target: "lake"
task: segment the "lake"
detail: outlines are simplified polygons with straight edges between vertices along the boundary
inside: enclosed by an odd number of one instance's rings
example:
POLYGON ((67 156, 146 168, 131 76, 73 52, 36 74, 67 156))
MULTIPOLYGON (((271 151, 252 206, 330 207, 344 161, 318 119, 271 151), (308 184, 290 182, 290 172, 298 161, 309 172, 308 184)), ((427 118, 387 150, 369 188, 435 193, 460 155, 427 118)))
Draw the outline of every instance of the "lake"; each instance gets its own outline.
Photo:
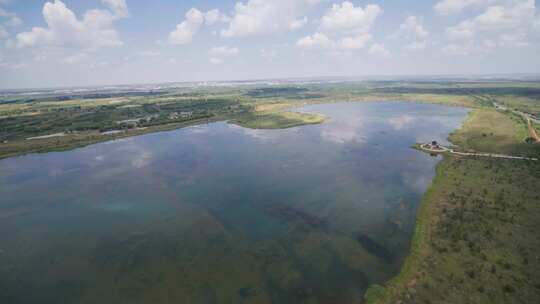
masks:
POLYGON ((0 303, 348 303, 360 303, 369 284, 383 283, 397 273, 409 250, 418 204, 435 174, 435 168, 440 159, 410 148, 415 143, 436 140, 445 144, 449 133, 460 126, 468 112, 462 108, 400 102, 375 103, 342 103, 308 106, 300 110, 325 114, 330 118, 326 123, 281 130, 252 130, 221 122, 102 143, 70 151, 28 155, 0 160, 0 303))

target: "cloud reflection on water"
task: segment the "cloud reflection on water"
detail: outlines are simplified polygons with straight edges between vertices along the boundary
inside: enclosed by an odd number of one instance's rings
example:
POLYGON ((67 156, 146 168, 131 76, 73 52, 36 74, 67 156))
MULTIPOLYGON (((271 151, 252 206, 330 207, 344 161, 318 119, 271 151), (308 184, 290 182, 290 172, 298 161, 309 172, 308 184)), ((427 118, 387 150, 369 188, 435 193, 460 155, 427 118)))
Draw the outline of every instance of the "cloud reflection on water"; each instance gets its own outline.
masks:
POLYGON ((343 144, 354 142, 354 143, 361 144, 365 143, 369 140, 365 131, 365 121, 362 116, 358 116, 358 113, 355 114, 343 114, 338 117, 340 118, 332 118, 326 123, 322 125, 320 135, 322 139, 330 143, 343 144))

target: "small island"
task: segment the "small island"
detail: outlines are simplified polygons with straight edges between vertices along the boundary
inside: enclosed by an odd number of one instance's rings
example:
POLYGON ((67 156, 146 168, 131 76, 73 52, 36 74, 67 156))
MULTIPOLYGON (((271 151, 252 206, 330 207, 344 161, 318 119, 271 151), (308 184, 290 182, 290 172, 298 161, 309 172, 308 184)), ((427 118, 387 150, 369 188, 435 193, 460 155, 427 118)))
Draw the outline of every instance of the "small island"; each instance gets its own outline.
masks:
POLYGON ((276 113, 266 114, 261 115, 249 113, 231 121, 231 122, 240 126, 253 129, 283 129, 306 125, 323 123, 328 118, 325 116, 320 114, 316 114, 297 112, 280 112, 276 113))

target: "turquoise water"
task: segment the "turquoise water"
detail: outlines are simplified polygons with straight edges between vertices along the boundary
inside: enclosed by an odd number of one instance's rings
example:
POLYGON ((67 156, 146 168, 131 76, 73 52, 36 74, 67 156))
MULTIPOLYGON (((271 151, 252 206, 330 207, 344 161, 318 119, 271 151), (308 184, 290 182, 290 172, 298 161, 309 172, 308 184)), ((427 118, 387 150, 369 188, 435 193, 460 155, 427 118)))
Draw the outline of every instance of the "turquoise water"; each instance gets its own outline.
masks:
POLYGON ((322 113, 331 118, 326 123, 283 130, 250 130, 222 122, 98 144, 66 152, 37 154, 0 160, 0 303, 359 303, 368 285, 383 282, 396 273, 408 251, 418 204, 433 177, 438 159, 410 148, 414 143, 435 140, 445 143, 447 135, 461 124, 467 113, 466 109, 397 102, 353 104, 349 103, 309 106, 301 110, 322 113))

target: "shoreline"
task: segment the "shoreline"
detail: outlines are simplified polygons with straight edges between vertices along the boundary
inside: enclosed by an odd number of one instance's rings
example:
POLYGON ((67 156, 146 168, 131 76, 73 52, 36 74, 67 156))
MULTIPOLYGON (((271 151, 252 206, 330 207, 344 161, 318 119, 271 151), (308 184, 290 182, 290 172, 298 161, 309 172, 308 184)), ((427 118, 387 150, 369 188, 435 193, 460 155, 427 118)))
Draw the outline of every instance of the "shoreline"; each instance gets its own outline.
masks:
MULTIPOLYGON (((421 262, 420 258, 421 252, 426 243, 428 236, 430 235, 429 230, 431 228, 427 219, 432 213, 432 208, 430 208, 433 203, 434 196, 437 190, 437 185, 444 182, 444 175, 442 163, 448 160, 451 156, 446 150, 436 152, 444 158, 435 166, 435 175, 430 185, 422 197, 416 214, 415 227, 413 235, 410 244, 410 251, 397 274, 387 282, 383 283, 385 286, 378 284, 371 285, 366 291, 364 295, 365 304, 380 304, 387 303, 390 296, 388 287, 390 286, 403 284, 411 275, 414 269, 418 269, 421 262)), ((471 108, 471 111, 458 128, 452 132, 455 132, 463 128, 467 120, 471 119, 471 113, 475 110, 471 108)), ((422 147, 423 144, 416 144, 411 147, 422 152, 429 152, 422 147)), ((452 133, 448 135, 447 139, 451 144, 455 144, 450 139, 452 133)))
MULTIPOLYGON (((475 108, 468 104, 462 103, 450 104, 438 101, 430 96, 414 98, 396 95, 397 96, 363 96, 340 100, 321 100, 284 103, 277 103, 284 106, 278 108, 277 112, 272 110, 267 111, 227 115, 227 114, 206 118, 198 119, 182 122, 165 124, 148 127, 145 129, 135 129, 115 134, 104 135, 97 131, 84 133, 72 134, 65 134, 65 136, 51 137, 49 135, 41 136, 35 136, 33 140, 22 140, 12 141, 5 143, 0 142, 0 160, 12 157, 23 156, 28 154, 67 151, 88 146, 93 144, 148 134, 174 130, 203 124, 212 122, 225 121, 245 127, 255 129, 277 129, 295 127, 305 125, 324 123, 328 118, 322 117, 315 113, 303 113, 306 115, 316 117, 311 121, 306 123, 298 122, 286 123, 285 127, 255 128, 249 125, 254 121, 249 121, 244 125, 234 122, 245 116, 250 120, 258 116, 264 119, 268 117, 272 120, 272 116, 279 116, 279 112, 290 113, 302 113, 295 110, 310 105, 339 103, 340 102, 350 103, 379 102, 407 102, 421 104, 428 104, 452 107, 475 108)), ((268 106, 273 107, 272 102, 268 106)))
MULTIPOLYGON (((129 130, 114 134, 103 134, 98 132, 83 134, 84 138, 77 140, 69 136, 46 138, 42 140, 44 141, 38 140, 11 142, 9 143, 22 144, 36 144, 38 147, 26 146, 26 150, 22 149, 18 151, 0 154, 0 160, 15 157, 26 156, 24 155, 68 151, 96 144, 122 139, 156 133, 171 131, 188 127, 197 126, 204 124, 226 120, 221 117, 213 117, 188 121, 186 122, 166 124, 145 128, 129 130), (51 145, 45 140, 60 140, 58 139, 66 140, 66 143, 51 145), (43 144, 42 146, 38 144, 43 144)), ((0 143, 0 151, 3 145, 8 145, 0 143)))
MULTIPOLYGON (((469 248, 456 250, 464 241, 454 242, 443 233, 446 231, 472 234, 477 231, 462 231, 463 227, 480 225, 481 229, 492 226, 488 232, 499 229, 499 217, 510 215, 496 213, 494 217, 491 210, 483 208, 486 203, 495 205, 502 204, 506 208, 506 204, 493 199, 492 196, 502 195, 509 189, 520 193, 525 192, 534 198, 524 202, 538 213, 534 197, 535 189, 510 180, 497 185, 492 188, 502 188, 498 194, 495 189, 480 188, 491 184, 491 180, 504 180, 510 174, 524 177, 536 185, 540 180, 539 176, 528 175, 528 171, 539 167, 533 159, 477 157, 446 151, 439 152, 444 158, 436 165, 436 174, 430 186, 423 196, 416 217, 416 226, 411 240, 410 253, 405 259, 398 274, 381 285, 375 284, 370 286, 364 295, 365 303, 371 304, 398 303, 439 303, 508 303, 507 295, 520 295, 522 302, 535 301, 540 298, 538 291, 539 280, 528 282, 527 291, 520 291, 510 283, 517 276, 531 276, 529 272, 538 271, 538 265, 531 265, 525 256, 523 264, 509 265, 508 261, 519 260, 522 254, 520 250, 501 245, 491 249, 493 239, 488 239, 484 248, 469 244, 469 248), (447 212, 462 212, 468 208, 474 209, 473 219, 466 222, 462 219, 457 220, 448 216, 447 212), (490 283, 497 267, 520 270, 508 271, 504 277, 498 272, 498 283, 490 283), (491 264, 489 272, 480 268, 480 274, 466 270, 476 264, 491 264), (469 197, 460 198, 460 208, 452 204, 456 194, 469 197), (486 282, 495 285, 500 289, 482 285, 486 282), (459 245, 448 251, 448 244, 459 245), (485 201, 479 209, 479 197, 485 201), (463 286, 461 291, 456 285, 463 286), (476 251, 482 251, 478 257, 476 251), (471 166, 478 170, 470 170, 471 166)), ((536 235, 532 230, 521 231, 529 223, 524 221, 521 225, 513 225, 515 215, 528 218, 532 215, 521 209, 523 202, 517 202, 511 218, 502 222, 505 230, 509 230, 510 241, 517 230, 527 239, 536 235)), ((482 109, 473 109, 461 126, 449 135, 448 140, 453 145, 462 144, 472 121, 477 119, 482 109)), ((417 144, 413 148, 430 153, 417 144)), ((512 245, 522 248, 529 243, 512 245)))
POLYGON ((365 300, 367 304, 383 303, 387 303, 388 294, 388 286, 403 284, 409 277, 414 269, 417 269, 420 262, 420 255, 429 234, 430 233, 425 231, 430 229, 427 219, 431 214, 431 204, 436 191, 436 187, 438 183, 442 182, 443 177, 441 163, 450 156, 443 155, 443 160, 440 161, 435 168, 436 172, 431 184, 422 197, 416 216, 416 223, 410 247, 410 252, 405 259, 398 274, 388 281, 382 284, 386 285, 375 284, 369 287, 364 296, 365 300))

